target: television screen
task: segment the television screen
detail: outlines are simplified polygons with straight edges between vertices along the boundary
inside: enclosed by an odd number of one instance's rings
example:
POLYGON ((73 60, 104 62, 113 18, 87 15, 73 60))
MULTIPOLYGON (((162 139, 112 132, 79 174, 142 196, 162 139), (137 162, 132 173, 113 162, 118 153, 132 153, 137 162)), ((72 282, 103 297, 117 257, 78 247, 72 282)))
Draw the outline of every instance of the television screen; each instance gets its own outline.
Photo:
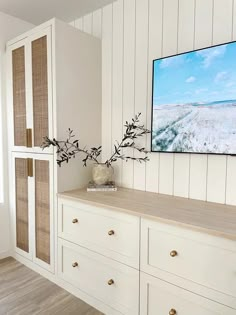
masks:
POLYGON ((152 137, 151 152, 178 152, 195 153, 236 154, 236 42, 232 42, 224 44, 155 60, 153 62, 153 84, 152 117, 152 137))

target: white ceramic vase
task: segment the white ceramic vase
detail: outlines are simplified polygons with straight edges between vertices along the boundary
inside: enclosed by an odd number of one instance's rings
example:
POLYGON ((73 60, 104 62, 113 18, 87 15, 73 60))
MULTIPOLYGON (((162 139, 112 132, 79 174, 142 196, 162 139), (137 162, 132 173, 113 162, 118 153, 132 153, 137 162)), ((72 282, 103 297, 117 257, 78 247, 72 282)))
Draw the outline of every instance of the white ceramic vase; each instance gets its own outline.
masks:
POLYGON ((109 182, 113 181, 113 178, 114 170, 112 166, 107 166, 107 165, 103 163, 98 163, 100 164, 94 164, 92 172, 92 175, 94 183, 98 185, 104 185, 108 183, 109 182))

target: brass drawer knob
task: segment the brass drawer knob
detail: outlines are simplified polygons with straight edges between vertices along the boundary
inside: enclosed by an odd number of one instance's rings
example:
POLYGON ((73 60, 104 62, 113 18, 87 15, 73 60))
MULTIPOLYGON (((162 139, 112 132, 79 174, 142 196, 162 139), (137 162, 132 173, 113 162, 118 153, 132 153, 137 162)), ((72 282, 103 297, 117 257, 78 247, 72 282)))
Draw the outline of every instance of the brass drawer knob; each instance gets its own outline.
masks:
POLYGON ((78 218, 77 220, 76 218, 72 220, 72 222, 73 224, 78 223, 78 218))
POLYGON ((174 309, 172 309, 169 311, 169 315, 176 315, 177 313, 178 312, 174 309))
POLYGON ((108 233, 109 236, 110 234, 110 236, 115 234, 114 230, 110 230, 108 233))
POLYGON ((74 268, 78 267, 78 263, 77 262, 73 262, 75 263, 72 263, 72 267, 74 268))
POLYGON ((114 280, 112 279, 111 279, 108 281, 108 285, 113 285, 114 284, 114 280))
MULTIPOLYGON (((177 256, 178 254, 176 250, 173 250, 170 252, 170 256, 173 257, 177 256)), ((171 313, 171 315, 172 315, 172 314, 171 313)))

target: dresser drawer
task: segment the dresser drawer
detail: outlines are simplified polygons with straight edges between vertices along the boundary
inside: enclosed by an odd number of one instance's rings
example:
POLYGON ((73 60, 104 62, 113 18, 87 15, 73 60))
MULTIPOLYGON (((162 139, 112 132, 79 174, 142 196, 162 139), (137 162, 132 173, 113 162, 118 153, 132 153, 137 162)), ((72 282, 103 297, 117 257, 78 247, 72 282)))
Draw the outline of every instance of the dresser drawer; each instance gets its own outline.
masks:
POLYGON ((58 227, 58 231, 59 237, 94 251, 110 258, 121 262, 138 269, 139 267, 139 245, 140 223, 140 218, 126 214, 113 211, 108 209, 104 209, 99 207, 95 207, 85 204, 61 199, 59 200, 58 227))
POLYGON ((168 315, 166 314, 175 315, 236 315, 236 310, 234 310, 221 304, 217 303, 190 292, 148 275, 141 273, 141 294, 140 315, 168 315))
POLYGON ((142 220, 141 225, 141 270, 155 276, 160 277, 160 271, 176 275, 182 278, 193 281, 195 283, 231 296, 236 297, 236 242, 228 240, 186 229, 147 220, 142 220))
POLYGON ((66 241, 59 239, 58 258, 59 265, 58 267, 59 277, 68 282, 82 291, 120 312, 123 314, 138 315, 139 303, 139 271, 107 258, 76 245, 66 241))

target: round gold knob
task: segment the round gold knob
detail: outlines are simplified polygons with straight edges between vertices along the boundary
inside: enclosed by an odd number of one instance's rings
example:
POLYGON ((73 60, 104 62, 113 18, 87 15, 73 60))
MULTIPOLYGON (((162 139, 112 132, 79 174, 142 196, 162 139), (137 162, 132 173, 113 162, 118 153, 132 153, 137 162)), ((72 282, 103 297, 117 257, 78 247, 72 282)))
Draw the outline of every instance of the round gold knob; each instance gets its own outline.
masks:
POLYGON ((78 218, 77 220, 76 218, 72 220, 72 222, 73 224, 78 223, 78 218))
POLYGON ((113 285, 114 284, 114 280, 112 279, 111 279, 108 281, 108 285, 113 285))
POLYGON ((110 236, 115 234, 114 230, 110 230, 108 233, 109 236, 110 234, 110 236))
POLYGON ((78 267, 78 263, 76 262, 74 262, 73 264, 72 262, 72 266, 73 268, 78 267))
POLYGON ((176 315, 177 313, 178 312, 174 309, 172 309, 169 311, 169 315, 176 315))
POLYGON ((173 257, 177 256, 178 254, 176 250, 173 250, 170 252, 170 256, 173 257))

